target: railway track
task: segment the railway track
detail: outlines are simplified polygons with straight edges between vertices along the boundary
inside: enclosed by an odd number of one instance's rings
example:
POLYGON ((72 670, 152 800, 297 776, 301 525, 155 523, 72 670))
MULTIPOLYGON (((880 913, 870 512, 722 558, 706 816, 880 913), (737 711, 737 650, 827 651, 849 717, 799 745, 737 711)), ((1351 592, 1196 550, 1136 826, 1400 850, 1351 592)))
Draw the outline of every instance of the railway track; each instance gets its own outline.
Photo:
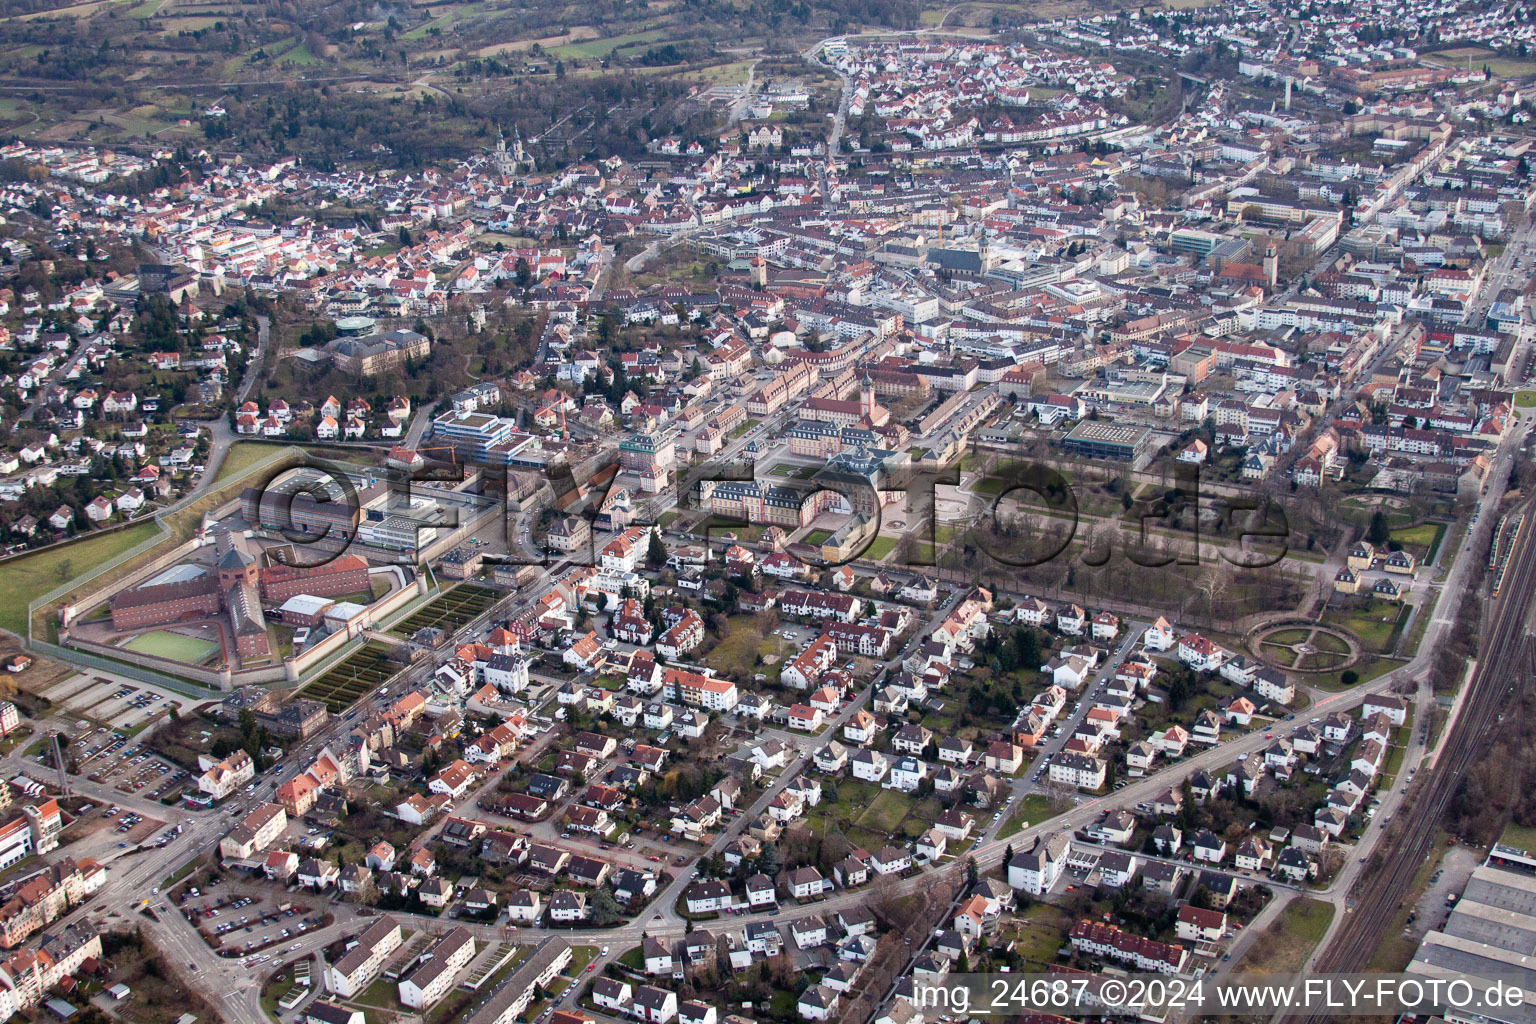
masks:
MULTIPOLYGON (((1436 827, 1475 758, 1484 751, 1505 704, 1514 666, 1524 665, 1529 646, 1523 628, 1536 586, 1536 549, 1531 530, 1518 531, 1490 619, 1489 639, 1469 687, 1465 706, 1434 767, 1420 773, 1419 793, 1399 822, 1394 846, 1388 850, 1367 884, 1362 884, 1349 922, 1320 957, 1314 969, 1319 972, 1353 972, 1363 970, 1384 939, 1411 886, 1414 877, 1430 852, 1436 827)), ((1289 1017, 1287 1020, 1319 1024, 1331 1018, 1331 1013, 1289 1017)))

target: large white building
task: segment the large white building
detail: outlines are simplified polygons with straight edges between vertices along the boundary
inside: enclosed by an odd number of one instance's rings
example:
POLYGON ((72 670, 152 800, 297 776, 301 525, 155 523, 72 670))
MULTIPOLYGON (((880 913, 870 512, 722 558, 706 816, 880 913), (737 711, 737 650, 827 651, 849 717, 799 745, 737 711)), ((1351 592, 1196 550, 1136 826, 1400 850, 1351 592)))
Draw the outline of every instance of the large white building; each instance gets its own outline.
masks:
POLYGON ((1011 887, 1037 897, 1045 894, 1054 886, 1064 870, 1070 853, 1070 840, 1064 832, 1054 836, 1037 838, 1034 847, 1028 851, 1016 854, 1008 866, 1008 882, 1011 887))
POLYGON ((351 998, 366 990, 378 974, 388 956, 401 945, 402 937, 400 926, 393 918, 387 916, 375 922, 337 962, 326 967, 324 977, 327 990, 344 998, 351 998))
POLYGON ((416 1009, 430 1008, 452 989, 460 973, 475 955, 476 944, 471 932, 459 925, 441 937, 427 952, 414 970, 399 982, 399 1000, 403 1005, 416 1009))

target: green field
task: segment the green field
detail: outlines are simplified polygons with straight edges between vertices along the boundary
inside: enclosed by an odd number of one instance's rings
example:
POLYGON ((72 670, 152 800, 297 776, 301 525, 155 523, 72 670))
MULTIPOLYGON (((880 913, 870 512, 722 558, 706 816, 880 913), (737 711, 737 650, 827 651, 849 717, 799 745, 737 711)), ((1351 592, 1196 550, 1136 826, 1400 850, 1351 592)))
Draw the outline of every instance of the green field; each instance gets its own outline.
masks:
POLYGON ((893 789, 889 789, 881 792, 858 819, 857 824, 879 832, 893 834, 911 806, 911 799, 905 794, 893 789))
POLYGON ((1522 390, 1515 393, 1514 400, 1516 407, 1521 408, 1531 408, 1536 407, 1536 391, 1528 390, 1522 390))
POLYGON ((1003 936, 1014 941, 1016 952, 1029 963, 1041 965, 1054 965, 1057 961, 1057 953, 1061 948, 1072 925, 1072 918, 1062 909, 1047 903, 1035 903, 1019 914, 1017 920, 1006 927, 1003 936))
POLYGON ((245 472, 264 459, 283 451, 292 449, 292 445, 245 441, 233 443, 224 456, 215 480, 216 484, 228 477, 245 472))
POLYGON ((804 542, 810 545, 819 546, 832 536, 832 531, 821 529, 814 530, 804 538, 804 542))
POLYGON ((599 58, 606 57, 616 49, 635 44, 654 42, 662 39, 665 34, 662 30, 657 29, 600 39, 589 40, 553 48, 549 52, 558 58, 599 58))
POLYGON ((1283 909, 1278 918, 1256 940, 1243 961, 1243 970, 1257 973, 1292 973, 1300 969, 1325 933, 1334 915, 1334 905, 1323 901, 1299 897, 1283 909))
POLYGON ((1446 530, 1446 523, 1424 523, 1416 526, 1390 530, 1390 539, 1396 542, 1422 562, 1431 561, 1433 554, 1446 530))
POLYGON ((201 664, 220 650, 220 645, 211 641, 162 630, 157 630, 139 635, 123 645, 126 649, 140 653, 169 659, 192 665, 201 664))
POLYGON ((1536 828, 1521 825, 1511 822, 1504 829, 1498 841, 1499 843, 1513 848, 1530 852, 1536 851, 1536 828))
POLYGON ((1375 603, 1367 610, 1347 612, 1330 612, 1324 617, 1327 623, 1342 627, 1354 633, 1366 649, 1379 653, 1386 653, 1395 627, 1403 608, 1395 604, 1375 603))
POLYGON ((1474 46, 1464 46, 1428 54, 1428 58, 1464 68, 1470 62, 1474 68, 1488 67, 1493 75, 1503 78, 1512 78, 1536 73, 1536 61, 1500 56, 1485 48, 1474 46))
POLYGON ((0 627, 22 635, 26 633, 26 609, 30 602, 71 579, 153 537, 157 531, 154 522, 148 521, 107 535, 91 536, 69 544, 54 547, 15 559, 0 566, 10 596, 0 611, 0 627))
POLYGON ((898 543, 896 539, 884 536, 877 536, 863 554, 862 557, 873 560, 881 560, 891 553, 896 547, 898 543))

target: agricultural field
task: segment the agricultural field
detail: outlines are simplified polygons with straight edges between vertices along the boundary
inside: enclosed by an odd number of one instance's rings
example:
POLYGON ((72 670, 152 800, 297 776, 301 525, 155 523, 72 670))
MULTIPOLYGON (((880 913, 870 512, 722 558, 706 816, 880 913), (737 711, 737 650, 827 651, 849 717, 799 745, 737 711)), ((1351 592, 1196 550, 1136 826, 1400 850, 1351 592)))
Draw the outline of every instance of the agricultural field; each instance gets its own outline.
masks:
POLYGON ((398 667, 388 659, 386 650, 381 644, 369 643, 354 654, 299 691, 298 695, 312 699, 324 701, 333 713, 339 713, 354 703, 368 691, 380 685, 397 671, 398 667))

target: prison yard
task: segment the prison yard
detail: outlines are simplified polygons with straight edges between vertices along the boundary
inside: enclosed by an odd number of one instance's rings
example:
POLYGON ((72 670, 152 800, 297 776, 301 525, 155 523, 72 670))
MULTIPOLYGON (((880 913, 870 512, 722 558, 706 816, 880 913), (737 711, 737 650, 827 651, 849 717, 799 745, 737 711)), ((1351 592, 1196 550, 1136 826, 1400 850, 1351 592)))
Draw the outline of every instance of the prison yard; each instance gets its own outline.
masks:
POLYGON ((412 613, 394 625, 390 632, 398 637, 409 638, 425 628, 439 630, 445 636, 450 636, 465 625, 471 622, 504 597, 506 593, 492 588, 463 582, 445 591, 425 606, 412 613))
POLYGON ((338 665, 328 670, 299 691, 299 696, 324 702, 332 713, 340 713, 400 670, 401 665, 391 660, 387 646, 378 642, 369 642, 338 665))

